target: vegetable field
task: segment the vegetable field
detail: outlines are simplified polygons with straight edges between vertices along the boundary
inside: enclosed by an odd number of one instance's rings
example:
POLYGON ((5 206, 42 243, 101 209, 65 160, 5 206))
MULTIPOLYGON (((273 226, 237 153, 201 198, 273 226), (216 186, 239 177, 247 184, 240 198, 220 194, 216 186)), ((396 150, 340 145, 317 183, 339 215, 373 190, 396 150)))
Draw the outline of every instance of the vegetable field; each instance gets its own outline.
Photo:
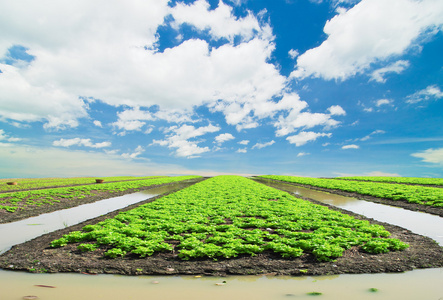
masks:
MULTIPOLYGON (((20 179, 0 179, 0 192, 14 191, 32 189, 39 189, 47 187, 59 187, 71 185, 77 185, 94 184, 96 179, 95 177, 79 177, 77 178, 56 178, 20 179), (16 182, 18 185, 7 185, 8 182, 16 182)), ((143 180, 162 177, 163 176, 148 176, 144 177, 122 176, 116 177, 99 177, 106 182, 111 182, 133 180, 143 180)))
POLYGON ((48 205, 52 205, 64 199, 72 200, 77 199, 82 199, 87 197, 96 195, 102 192, 111 193, 137 189, 145 187, 170 183, 197 178, 202 178, 199 176, 179 176, 177 177, 162 177, 150 178, 142 180, 127 180, 116 182, 97 184, 79 185, 75 186, 52 188, 39 189, 24 191, 8 192, 0 193, 0 212, 3 210, 11 213, 30 207, 38 207, 48 205))
POLYGON ((397 239, 389 238, 390 234, 384 227, 370 223, 310 202, 296 198, 287 193, 238 176, 218 176, 198 183, 189 187, 133 209, 119 214, 113 218, 91 225, 84 226, 81 231, 73 231, 52 242, 51 247, 62 247, 76 242, 80 251, 102 251, 107 258, 114 258, 128 256, 146 257, 161 253, 169 253, 182 260, 188 260, 198 258, 231 258, 244 255, 255 256, 265 252, 272 253, 285 258, 291 258, 309 255, 320 261, 330 261, 342 256, 345 250, 353 248, 369 253, 382 253, 404 249, 409 246, 397 239))
POLYGON ((352 177, 340 177, 334 178, 340 180, 355 180, 359 181, 382 182, 393 183, 406 184, 429 185, 435 185, 443 187, 443 178, 430 178, 408 177, 392 177, 370 176, 354 176, 352 177))
POLYGON ((427 187, 416 185, 393 184, 376 182, 363 182, 347 180, 325 179, 303 177, 271 175, 261 176, 261 177, 294 183, 307 185, 324 188, 340 190, 348 192, 353 192, 380 198, 388 198, 386 199, 405 201, 412 203, 443 208, 443 189, 441 188, 427 187))

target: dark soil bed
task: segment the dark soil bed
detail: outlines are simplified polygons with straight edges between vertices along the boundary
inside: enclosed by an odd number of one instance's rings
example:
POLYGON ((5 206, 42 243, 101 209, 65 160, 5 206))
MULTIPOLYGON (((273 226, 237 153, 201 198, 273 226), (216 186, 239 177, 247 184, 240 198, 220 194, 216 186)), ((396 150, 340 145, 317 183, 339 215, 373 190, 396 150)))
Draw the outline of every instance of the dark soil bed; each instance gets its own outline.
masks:
MULTIPOLYGON (((73 230, 80 230, 84 226, 115 216, 119 212, 114 212, 107 215, 64 229, 45 235, 28 242, 15 246, 9 251, 0 256, 0 267, 5 269, 18 270, 27 270, 31 272, 75 272, 93 274, 108 273, 113 274, 136 275, 146 274, 153 275, 211 275, 216 276, 266 274, 281 275, 314 275, 366 273, 399 272, 420 268, 443 267, 443 249, 432 239, 418 235, 399 227, 379 222, 369 219, 372 223, 383 225, 394 237, 409 243, 410 247, 402 251, 373 255, 363 252, 358 248, 353 248, 346 251, 343 256, 332 262, 317 262, 312 255, 307 254, 295 259, 285 259, 271 253, 264 253, 253 257, 247 256, 230 259, 221 259, 217 261, 210 259, 183 261, 177 258, 175 253, 160 253, 147 258, 129 257, 113 259, 104 258, 103 254, 106 250, 91 252, 79 252, 76 248, 78 244, 70 244, 65 247, 53 249, 48 246, 50 242, 73 230)), ((360 219, 367 219, 359 215, 343 211, 360 219)), ((329 208, 342 211, 334 206, 329 208)), ((123 209, 130 209, 139 204, 123 209)), ((304 199, 318 203, 309 199, 304 199)))
MULTIPOLYGON (((348 192, 340 190, 330 189, 300 184, 283 181, 270 179, 266 178, 265 181, 274 181, 280 183, 298 186, 308 188, 314 190, 322 191, 326 192, 340 195, 373 202, 383 204, 394 206, 414 211, 419 211, 443 217, 443 207, 438 207, 413 203, 408 202, 404 200, 395 200, 384 198, 379 198, 367 195, 355 193, 348 192)), ((263 182, 262 178, 256 177, 258 178, 254 178, 256 181, 263 182)))

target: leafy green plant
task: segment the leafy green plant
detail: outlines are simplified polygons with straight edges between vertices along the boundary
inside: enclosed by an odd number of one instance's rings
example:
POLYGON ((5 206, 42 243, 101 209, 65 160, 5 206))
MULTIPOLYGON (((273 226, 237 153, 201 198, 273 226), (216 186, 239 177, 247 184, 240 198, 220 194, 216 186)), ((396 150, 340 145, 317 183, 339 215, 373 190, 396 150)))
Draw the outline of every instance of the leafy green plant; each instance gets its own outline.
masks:
POLYGON ((369 252, 378 251, 384 247, 390 251, 404 249, 407 245, 395 239, 386 238, 390 234, 381 226, 371 224, 367 221, 356 219, 348 215, 296 198, 289 194, 238 176, 218 176, 201 182, 131 210, 119 214, 115 217, 95 224, 85 226, 82 231, 74 231, 51 243, 52 247, 60 247, 70 243, 86 242, 80 248, 93 251, 96 246, 108 249, 105 255, 112 259, 130 254, 146 257, 159 252, 171 252, 184 260, 200 258, 230 258, 242 255, 254 256, 264 252, 272 252, 290 260, 310 252, 320 261, 330 261, 342 256, 344 250, 354 246, 361 246, 369 252))

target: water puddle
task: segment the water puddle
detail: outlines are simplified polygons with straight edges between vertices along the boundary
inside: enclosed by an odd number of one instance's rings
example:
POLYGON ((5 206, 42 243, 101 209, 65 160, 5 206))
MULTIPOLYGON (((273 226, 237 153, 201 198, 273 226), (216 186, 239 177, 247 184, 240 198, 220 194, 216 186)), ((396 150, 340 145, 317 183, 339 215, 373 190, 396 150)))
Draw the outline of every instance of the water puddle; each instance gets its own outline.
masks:
POLYGON ((98 201, 93 203, 86 204, 71 208, 40 215, 23 220, 4 224, 0 224, 0 254, 6 251, 14 245, 22 243, 31 239, 50 232, 80 223, 85 221, 134 204, 174 190, 178 188, 182 188, 190 185, 192 183, 183 183, 179 183, 151 189, 135 193, 98 201))
POLYGON ((442 299, 443 293, 441 286, 443 279, 443 269, 427 269, 398 274, 374 274, 304 277, 236 276, 222 278, 210 277, 176 276, 172 277, 158 276, 146 276, 130 277, 111 275, 101 275, 93 276, 78 274, 33 274, 0 270, 0 287, 1 299, 21 299, 25 296, 36 296, 40 299, 52 300, 101 299, 160 299, 164 300, 175 299, 185 300, 190 299, 209 299, 213 300, 242 299, 266 300, 273 299, 312 299, 317 297, 307 294, 314 292, 320 293, 319 299, 361 300, 372 299, 404 300, 411 299, 442 299), (39 287, 35 285, 48 285, 56 288, 39 287), (216 285, 225 281, 225 285, 216 285), (370 288, 377 289, 371 292, 370 288))
POLYGON ((294 194, 309 198, 328 204, 383 222, 399 226, 407 229, 417 234, 430 237, 443 246, 443 218, 433 215, 425 213, 412 211, 400 208, 357 199, 315 190, 298 186, 265 180, 256 180, 274 188, 280 188, 294 194))

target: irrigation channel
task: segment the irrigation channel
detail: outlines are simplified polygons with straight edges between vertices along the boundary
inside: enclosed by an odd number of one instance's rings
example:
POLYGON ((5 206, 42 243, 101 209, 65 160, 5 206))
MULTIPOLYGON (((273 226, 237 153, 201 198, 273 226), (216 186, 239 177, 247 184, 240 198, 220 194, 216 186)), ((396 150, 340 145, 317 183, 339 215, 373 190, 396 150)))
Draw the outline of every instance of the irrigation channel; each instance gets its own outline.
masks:
MULTIPOLYGON (((24 299, 28 296, 39 297, 34 299, 165 299, 240 299, 247 298, 256 300, 265 299, 340 299, 382 299, 397 300, 418 299, 443 300, 443 268, 418 270, 402 273, 291 277, 275 276, 232 276, 223 278, 191 276, 139 276, 135 277, 115 275, 51 274, 36 274, 21 272, 0 270, 0 300, 24 299), (322 293, 318 297, 309 294, 313 292, 322 293)), ((104 207, 99 213, 98 208, 85 205, 65 210, 68 214, 60 215, 61 211, 12 223, 0 225, 0 250, 21 242, 51 231, 81 222, 119 208, 109 209, 110 202, 126 202, 122 207, 177 189, 177 185, 172 185, 100 201, 104 207), (40 229, 28 234, 34 228, 40 229)), ((404 227, 416 233, 429 236, 443 245, 442 218, 427 214, 412 212, 401 209, 336 195, 312 190, 288 184, 275 183, 271 185, 293 193, 345 209, 382 221, 404 227), (414 219, 410 213, 419 214, 418 219, 414 219)))

